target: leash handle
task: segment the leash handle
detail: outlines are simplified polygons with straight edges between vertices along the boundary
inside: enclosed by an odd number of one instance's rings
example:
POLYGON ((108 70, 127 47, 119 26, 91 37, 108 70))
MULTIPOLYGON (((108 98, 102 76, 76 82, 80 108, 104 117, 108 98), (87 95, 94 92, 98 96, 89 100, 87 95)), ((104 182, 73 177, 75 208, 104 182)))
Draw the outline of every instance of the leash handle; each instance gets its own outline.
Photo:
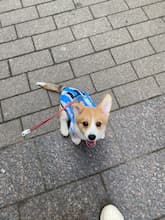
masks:
POLYGON ((24 130, 21 134, 23 137, 31 133, 31 130, 29 129, 25 129, 27 130, 24 130))

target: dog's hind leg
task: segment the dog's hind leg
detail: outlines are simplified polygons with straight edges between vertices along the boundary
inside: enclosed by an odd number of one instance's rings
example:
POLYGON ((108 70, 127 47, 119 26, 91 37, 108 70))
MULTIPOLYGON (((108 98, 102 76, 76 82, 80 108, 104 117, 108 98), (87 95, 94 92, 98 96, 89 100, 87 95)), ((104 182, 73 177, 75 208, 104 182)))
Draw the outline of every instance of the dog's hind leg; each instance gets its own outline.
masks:
POLYGON ((62 135, 66 137, 67 136, 69 135, 68 120, 68 119, 67 115, 65 111, 62 111, 60 115, 60 130, 62 135))

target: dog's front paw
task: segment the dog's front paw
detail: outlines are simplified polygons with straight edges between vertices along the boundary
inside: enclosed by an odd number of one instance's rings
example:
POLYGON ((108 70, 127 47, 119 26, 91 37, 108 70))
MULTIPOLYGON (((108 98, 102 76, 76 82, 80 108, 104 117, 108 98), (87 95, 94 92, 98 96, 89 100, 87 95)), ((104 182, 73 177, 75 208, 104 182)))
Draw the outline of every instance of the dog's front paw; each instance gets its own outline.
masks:
POLYGON ((71 139, 72 141, 75 145, 79 145, 81 141, 81 139, 77 137, 71 135, 71 139))

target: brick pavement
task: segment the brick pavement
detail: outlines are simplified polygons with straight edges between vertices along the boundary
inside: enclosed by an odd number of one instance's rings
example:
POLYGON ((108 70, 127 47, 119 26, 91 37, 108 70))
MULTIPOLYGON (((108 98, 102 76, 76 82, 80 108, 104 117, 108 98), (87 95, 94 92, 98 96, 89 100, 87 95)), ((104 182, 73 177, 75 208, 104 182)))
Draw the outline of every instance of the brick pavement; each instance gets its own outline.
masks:
POLYGON ((0 220, 50 220, 94 220, 98 219, 100 208, 111 202, 120 208, 124 215, 126 220, 163 220, 165 216, 165 134, 165 95, 165 1, 160 0, 38 0, 0 0, 0 220), (105 93, 111 92, 113 100, 112 113, 105 140, 99 142, 97 147, 92 150, 87 149, 83 143, 79 147, 75 147, 70 140, 62 137, 59 133, 59 125, 58 120, 52 121, 32 134, 24 140, 20 135, 21 131, 27 128, 51 114, 58 108, 58 97, 53 93, 41 90, 35 86, 35 81, 46 81, 73 86, 87 90, 97 103, 105 93))

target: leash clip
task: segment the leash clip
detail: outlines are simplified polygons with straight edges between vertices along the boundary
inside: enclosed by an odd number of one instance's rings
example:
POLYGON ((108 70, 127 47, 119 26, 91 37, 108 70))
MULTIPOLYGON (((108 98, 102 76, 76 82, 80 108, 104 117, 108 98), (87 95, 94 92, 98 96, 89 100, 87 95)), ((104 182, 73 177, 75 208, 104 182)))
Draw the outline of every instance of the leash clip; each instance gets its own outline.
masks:
POLYGON ((29 129, 25 130, 20 134, 23 136, 23 137, 31 133, 31 130, 29 129))

